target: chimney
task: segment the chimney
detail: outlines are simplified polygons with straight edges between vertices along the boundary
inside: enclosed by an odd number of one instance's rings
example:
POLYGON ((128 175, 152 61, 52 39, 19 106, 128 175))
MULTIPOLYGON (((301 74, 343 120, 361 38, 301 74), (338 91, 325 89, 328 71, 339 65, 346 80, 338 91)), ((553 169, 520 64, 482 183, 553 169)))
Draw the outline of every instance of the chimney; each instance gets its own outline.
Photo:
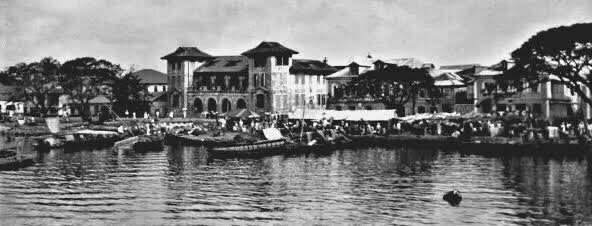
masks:
POLYGON ((327 58, 327 57, 324 57, 323 61, 326 65, 328 61, 327 58))

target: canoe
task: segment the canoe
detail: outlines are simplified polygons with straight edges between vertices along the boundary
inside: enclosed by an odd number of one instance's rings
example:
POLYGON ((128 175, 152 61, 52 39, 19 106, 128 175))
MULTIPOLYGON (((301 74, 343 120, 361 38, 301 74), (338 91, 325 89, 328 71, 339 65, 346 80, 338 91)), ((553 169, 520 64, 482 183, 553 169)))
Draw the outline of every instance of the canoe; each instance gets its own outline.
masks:
POLYGON ((211 156, 216 157, 235 157, 254 156, 271 155, 284 152, 288 146, 288 142, 284 139, 279 139, 275 140, 268 140, 256 142, 249 144, 245 144, 223 147, 218 147, 207 149, 211 156))
POLYGON ((282 155, 305 154, 310 153, 321 154, 330 153, 337 149, 347 148, 351 141, 330 142, 320 143, 313 142, 309 143, 289 142, 284 139, 278 139, 276 140, 271 140, 261 141, 250 144, 243 144, 224 147, 219 147, 208 149, 210 157, 218 158, 241 157, 258 157, 276 155, 282 155))
POLYGON ((34 164, 35 162, 33 157, 31 156, 26 155, 22 155, 13 150, 14 148, 10 148, 6 149, 0 150, 0 170, 13 170, 29 166, 34 164))

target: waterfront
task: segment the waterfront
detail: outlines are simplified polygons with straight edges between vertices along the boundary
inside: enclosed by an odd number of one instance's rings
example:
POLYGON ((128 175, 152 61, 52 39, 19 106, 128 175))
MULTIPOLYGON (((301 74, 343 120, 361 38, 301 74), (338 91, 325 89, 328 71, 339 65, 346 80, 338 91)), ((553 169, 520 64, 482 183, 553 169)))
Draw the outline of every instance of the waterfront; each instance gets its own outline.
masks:
POLYGON ((226 160, 208 160, 205 150, 192 147, 167 147, 164 152, 141 154, 116 153, 111 150, 90 150, 71 153, 55 150, 45 154, 39 154, 37 165, 16 171, 0 171, 0 218, 3 225, 26 224, 31 225, 78 224, 134 224, 138 225, 189 224, 369 224, 406 224, 429 223, 456 224, 554 224, 558 222, 568 224, 591 224, 592 194, 592 171, 587 158, 500 157, 494 158, 430 149, 397 149, 375 148, 336 151, 329 155, 277 156, 256 159, 226 160), (464 198, 459 207, 452 207, 442 200, 442 193, 454 188, 461 190, 464 198))

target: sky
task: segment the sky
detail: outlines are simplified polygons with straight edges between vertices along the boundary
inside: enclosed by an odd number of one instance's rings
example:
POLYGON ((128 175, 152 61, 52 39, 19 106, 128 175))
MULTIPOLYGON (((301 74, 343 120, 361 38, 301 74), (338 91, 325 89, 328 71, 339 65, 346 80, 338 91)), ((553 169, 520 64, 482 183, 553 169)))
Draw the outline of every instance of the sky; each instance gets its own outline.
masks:
POLYGON ((103 1, 49 0, 45 1, 21 0, 0 0, 0 68, 5 68, 20 62, 33 62, 47 56, 54 57, 62 62, 79 57, 90 56, 107 60, 126 68, 133 67, 137 69, 150 68, 165 72, 166 62, 159 58, 182 46, 193 46, 212 55, 237 55, 256 46, 262 41, 276 41, 299 52, 294 58, 305 59, 322 59, 326 56, 330 65, 343 65, 370 54, 375 58, 392 58, 413 57, 424 62, 433 63, 437 66, 455 64, 474 64, 491 65, 509 57, 510 53, 537 32, 552 27, 592 21, 592 1, 588 0, 454 0, 440 1, 422 0, 418 1, 374 0, 310 0, 272 1, 247 0, 181 1, 150 0, 134 1, 107 0, 103 1))

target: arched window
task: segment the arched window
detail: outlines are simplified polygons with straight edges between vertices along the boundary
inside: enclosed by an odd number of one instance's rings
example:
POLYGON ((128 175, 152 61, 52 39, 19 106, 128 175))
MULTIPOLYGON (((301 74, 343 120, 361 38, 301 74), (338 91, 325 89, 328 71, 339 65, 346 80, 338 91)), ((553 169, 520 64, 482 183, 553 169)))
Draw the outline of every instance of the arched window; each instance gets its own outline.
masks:
POLYGON ((248 108, 246 106, 246 101, 243 99, 238 99, 237 103, 236 107, 237 105, 237 109, 244 109, 248 108))
POLYGON ((215 99, 211 98, 208 101, 208 111, 216 112, 217 110, 217 104, 215 99))
POLYGON ((365 110, 372 110, 372 106, 365 106, 365 110))
POLYGON ((340 111, 342 110, 342 107, 341 106, 337 106, 336 105, 335 110, 340 111))
POLYGON ((225 97, 222 101, 222 112, 224 113, 231 110, 231 102, 226 98, 225 97))
POLYGON ((197 98, 195 100, 194 99, 193 108, 196 113, 200 113, 203 112, 203 104, 201 100, 202 99, 197 98))

